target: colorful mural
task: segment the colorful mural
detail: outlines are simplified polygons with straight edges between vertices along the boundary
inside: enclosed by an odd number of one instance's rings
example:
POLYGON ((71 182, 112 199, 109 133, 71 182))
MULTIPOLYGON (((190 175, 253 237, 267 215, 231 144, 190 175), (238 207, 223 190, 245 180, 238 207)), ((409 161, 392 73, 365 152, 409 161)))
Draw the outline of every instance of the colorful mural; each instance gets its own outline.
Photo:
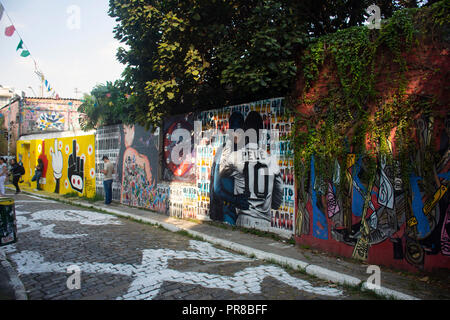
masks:
MULTIPOLYGON (((115 166, 115 170, 113 186, 113 199, 127 205, 146 208, 160 211, 166 206, 159 203, 161 198, 157 184, 158 176, 159 135, 158 131, 152 133, 139 126, 116 125, 99 129, 96 138, 96 147, 97 171, 101 172, 103 165, 102 157, 106 155, 115 166)), ((103 195, 102 175, 100 174, 97 180, 97 191, 103 195)))
MULTIPOLYGON (((282 98, 278 98, 194 114, 181 115, 166 119, 163 125, 162 149, 159 153, 159 129, 154 134, 138 126, 126 126, 120 125, 101 128, 97 131, 96 144, 97 171, 101 172, 103 155, 107 155, 117 168, 113 188, 113 199, 127 205, 146 208, 180 218, 191 218, 203 220, 215 220, 231 224, 272 231, 283 234, 288 237, 294 233, 295 209, 295 197, 293 156, 290 144, 285 138, 290 134, 290 123, 293 121, 286 116, 282 98), (229 142, 231 135, 226 131, 230 129, 254 129, 258 134, 257 144, 242 144, 242 151, 249 150, 257 157, 250 159, 244 159, 237 149, 232 155, 229 142), (162 160, 162 180, 158 181, 159 156, 162 160), (231 162, 235 157, 239 164, 231 162)), ((101 174, 97 182, 97 191, 102 193, 101 174)))
POLYGON ((17 143, 17 156, 20 160, 21 158, 27 174, 23 178, 25 184, 33 185, 35 182, 31 182, 38 159, 42 159, 44 164, 44 170, 40 182, 42 190, 61 194, 72 193, 76 193, 81 196, 92 197, 95 195, 95 155, 94 150, 95 138, 92 134, 83 136, 25 140, 19 140, 17 143))
POLYGON ((201 121, 201 132, 196 145, 197 183, 199 193, 199 210, 204 214, 208 212, 211 219, 235 225, 287 234, 292 234, 295 216, 295 197, 293 155, 289 141, 284 140, 290 133, 290 125, 292 121, 286 114, 282 98, 266 100, 204 112, 197 115, 197 121, 201 121), (251 139, 251 129, 255 134, 255 139, 251 139))
POLYGON ((192 134, 194 130, 193 115, 190 114, 167 118, 164 122, 163 133, 164 161, 163 180, 167 181, 188 182, 194 182, 195 178, 195 153, 194 142, 192 134), (181 158, 185 159, 182 161, 176 161, 181 158), (186 155, 182 153, 186 151, 186 155))
MULTIPOLYGON (((296 233, 301 242, 333 252, 377 264, 389 265, 409 269, 431 269, 435 267, 450 267, 449 246, 449 202, 448 183, 450 175, 449 130, 449 115, 445 121, 422 118, 416 120, 417 129, 416 133, 417 153, 410 155, 413 171, 410 175, 408 183, 403 183, 399 161, 387 160, 386 156, 378 158, 377 173, 373 182, 369 181, 364 156, 349 153, 346 163, 335 162, 333 181, 324 181, 317 172, 314 156, 310 162, 309 190, 306 203, 299 204, 296 233), (435 163, 428 163, 426 154, 434 148, 436 152, 435 163), (340 168, 344 164, 346 177, 340 177, 340 168), (345 190, 347 185, 351 186, 349 191, 345 190), (424 173, 431 172, 431 176, 424 173)), ((390 141, 392 156, 395 152, 395 140, 390 141)))
POLYGON ((80 128, 78 119, 80 115, 77 110, 82 101, 76 100, 43 98, 25 98, 20 108, 20 120, 20 131, 22 135, 34 133, 39 133, 47 131, 60 131, 79 130, 80 128))

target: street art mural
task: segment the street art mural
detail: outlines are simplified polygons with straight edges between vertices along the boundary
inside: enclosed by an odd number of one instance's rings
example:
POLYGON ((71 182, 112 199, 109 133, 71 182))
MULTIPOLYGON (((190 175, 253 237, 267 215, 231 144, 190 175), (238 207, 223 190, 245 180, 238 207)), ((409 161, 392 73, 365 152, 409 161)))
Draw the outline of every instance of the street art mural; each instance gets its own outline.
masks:
MULTIPOLYGON (((373 263, 405 268, 409 270, 443 268, 450 268, 449 243, 449 199, 448 186, 450 174, 449 123, 449 116, 443 121, 421 117, 416 120, 416 154, 411 155, 412 170, 407 181, 403 181, 399 162, 394 157, 379 156, 376 174, 373 181, 369 181, 364 156, 348 153, 346 163, 335 161, 333 181, 323 181, 317 171, 314 156, 310 162, 309 177, 303 177, 299 184, 305 183, 309 180, 307 197, 305 203, 299 203, 296 224, 296 234, 299 242, 306 243, 325 250, 373 263), (434 164, 428 161, 427 153, 435 151, 434 164), (345 176, 340 176, 341 166, 345 166, 345 176)), ((395 140, 391 141, 391 156, 395 154, 395 140)))
MULTIPOLYGON (((235 225, 274 231, 289 237, 294 233, 295 217, 295 194, 293 156, 290 144, 286 139, 290 132, 291 119, 287 117, 282 98, 278 98, 203 112, 172 117, 165 120, 162 127, 160 140, 158 128, 153 133, 141 127, 120 125, 101 128, 97 131, 96 144, 97 173, 102 170, 102 156, 107 155, 116 167, 113 186, 113 199, 127 205, 141 207, 157 211, 171 216, 204 220, 210 219, 235 225), (253 129, 257 135, 255 141, 242 141, 242 150, 232 150, 230 129, 240 129, 244 132, 253 129), (160 158, 162 163, 161 181, 158 181, 158 171, 160 158)), ((97 175, 97 191, 102 192, 102 176, 97 175)))
POLYGON ((56 130, 60 131, 64 130, 64 126, 65 120, 64 115, 54 112, 49 112, 45 113, 45 112, 40 114, 39 119, 37 122, 39 130, 43 131, 50 130, 56 130))
POLYGON ((193 116, 192 114, 170 117, 164 121, 163 134, 164 161, 163 180, 167 181, 188 182, 194 182, 195 178, 195 153, 194 142, 192 134, 194 129, 193 116), (191 147, 186 148, 190 154, 183 154, 182 152, 175 154, 174 150, 182 144, 187 144, 191 147), (177 160, 183 158, 183 161, 177 161, 177 160), (191 137, 187 134, 185 133, 191 133, 191 137))
POLYGON ((25 154, 21 154, 25 169, 28 174, 24 176, 24 183, 32 184, 31 178, 34 174, 35 168, 37 164, 37 159, 42 159, 44 164, 44 170, 40 183, 43 190, 60 194, 75 193, 81 196, 92 197, 95 195, 95 180, 96 176, 95 165, 95 151, 94 153, 95 140, 94 135, 85 135, 83 136, 43 139, 27 141, 18 140, 18 154, 24 150, 26 150, 25 154))
POLYGON ((23 134, 40 133, 48 131, 58 131, 79 130, 80 128, 78 120, 80 115, 77 110, 81 102, 77 100, 42 98, 25 98, 19 112, 20 132, 23 134))
MULTIPOLYGON (((102 155, 108 155, 116 167, 113 198, 124 204, 150 209, 167 215, 185 219, 210 220, 273 232, 285 237, 295 236, 297 241, 331 252, 376 264, 388 265, 411 270, 450 267, 450 214, 448 184, 450 167, 449 161, 449 119, 416 118, 416 154, 411 155, 412 170, 407 180, 402 174, 400 163, 394 160, 397 151, 394 136, 389 140, 390 154, 378 157, 376 173, 373 179, 368 179, 367 159, 363 155, 350 153, 344 161, 333 160, 328 166, 334 173, 329 181, 325 180, 314 156, 305 163, 308 173, 295 181, 292 145, 288 138, 291 132, 293 120, 286 111, 283 99, 277 98, 174 117, 165 120, 160 133, 158 129, 153 133, 138 126, 112 126, 99 129, 96 136, 97 173, 102 167, 102 155), (429 164, 427 153, 431 149, 436 152, 429 164), (255 133, 254 137, 249 133, 252 129, 255 133)), ((96 190, 103 190, 100 174, 96 190)))
POLYGON ((282 99, 270 99, 247 104, 203 112, 197 115, 197 121, 201 121, 202 127, 197 147, 197 183, 200 194, 199 200, 201 212, 208 212, 211 219, 230 224, 287 234, 293 233, 295 206, 295 198, 293 156, 289 142, 284 139, 290 134, 290 119, 286 115, 282 99), (253 142, 250 132, 255 132, 253 142))
MULTIPOLYGON (((164 194, 160 195, 157 183, 158 178, 159 134, 158 129, 154 133, 140 126, 118 125, 100 128, 96 136, 96 152, 97 172, 103 171, 103 163, 102 159, 105 154, 115 166, 113 188, 113 199, 127 205, 145 208, 160 211, 165 210, 165 205, 160 203, 161 198, 167 198, 164 194)), ((101 195, 103 192, 103 175, 99 174, 97 178, 97 190, 101 195)))

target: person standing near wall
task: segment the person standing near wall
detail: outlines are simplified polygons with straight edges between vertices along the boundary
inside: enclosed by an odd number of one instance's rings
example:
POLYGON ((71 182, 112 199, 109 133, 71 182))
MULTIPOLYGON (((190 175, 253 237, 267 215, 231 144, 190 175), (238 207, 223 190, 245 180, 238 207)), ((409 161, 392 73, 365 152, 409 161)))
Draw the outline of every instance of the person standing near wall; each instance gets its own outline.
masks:
POLYGON ((19 181, 21 177, 24 173, 24 169, 23 166, 19 165, 16 160, 17 159, 11 159, 10 162, 12 168, 11 169, 11 173, 13 176, 13 185, 14 185, 16 189, 16 193, 14 194, 19 194, 21 191, 19 185, 19 181))
POLYGON ((36 181, 36 190, 41 190, 40 187, 40 179, 41 179, 44 168, 44 164, 42 159, 40 157, 38 160, 38 164, 35 168, 35 174, 32 179, 31 181, 36 181))
POLYGON ((104 169, 102 172, 104 175, 104 180, 103 185, 104 183, 105 200, 105 204, 107 205, 111 204, 112 200, 112 190, 113 176, 112 176, 114 169, 114 167, 107 156, 103 156, 102 160, 104 161, 104 169))
POLYGON ((6 166, 5 160, 4 158, 0 158, 0 194, 1 196, 5 196, 5 181, 8 175, 7 164, 6 166))

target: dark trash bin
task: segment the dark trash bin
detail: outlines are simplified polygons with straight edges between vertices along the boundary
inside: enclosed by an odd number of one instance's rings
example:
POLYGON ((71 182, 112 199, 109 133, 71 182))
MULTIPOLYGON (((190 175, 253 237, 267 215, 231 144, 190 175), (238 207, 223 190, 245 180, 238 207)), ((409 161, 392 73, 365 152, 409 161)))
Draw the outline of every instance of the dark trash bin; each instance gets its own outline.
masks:
POLYGON ((8 198, 0 198, 0 246, 3 246, 17 242, 17 230, 15 210, 15 204, 14 199, 8 198))

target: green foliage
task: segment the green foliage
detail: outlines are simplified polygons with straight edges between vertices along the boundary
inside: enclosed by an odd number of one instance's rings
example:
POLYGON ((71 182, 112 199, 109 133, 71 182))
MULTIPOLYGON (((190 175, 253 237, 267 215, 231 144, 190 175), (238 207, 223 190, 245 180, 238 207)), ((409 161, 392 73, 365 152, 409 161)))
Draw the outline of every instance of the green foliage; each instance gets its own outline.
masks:
POLYGON ((317 171, 322 173, 324 179, 331 181, 333 176, 333 169, 331 165, 336 158, 341 164, 345 164, 346 156, 350 152, 365 156, 366 168, 374 174, 377 163, 381 156, 391 156, 389 137, 393 128, 397 128, 396 135, 396 143, 404 181, 408 181, 409 174, 412 170, 410 156, 414 146, 411 135, 414 116, 419 113, 430 115, 436 103, 433 99, 418 100, 416 96, 407 98, 405 93, 406 83, 403 72, 407 71, 406 56, 413 47, 417 47, 424 38, 442 37, 446 26, 441 23, 449 14, 449 5, 442 1, 425 8, 412 8, 394 12, 392 18, 383 22, 381 30, 370 30, 366 27, 353 27, 320 37, 305 50, 302 59, 302 74, 305 81, 301 102, 314 106, 315 112, 313 116, 297 115, 295 129, 291 138, 294 144, 296 173, 299 179, 307 174, 309 158, 315 154, 317 171), (312 101, 305 98, 308 91, 316 81, 325 63, 332 68, 328 72, 336 75, 328 81, 328 93, 312 101), (387 73, 392 85, 393 96, 387 101, 378 101, 375 84, 381 77, 386 77, 385 66, 398 66, 399 75, 387 73), (377 105, 369 110, 368 105, 377 105))
POLYGON ((107 82, 106 85, 98 85, 92 90, 90 95, 85 95, 79 108, 78 111, 84 114, 80 119, 80 124, 83 130, 88 130, 100 127, 101 126, 123 123, 133 123, 134 121, 133 113, 134 109, 132 104, 133 96, 128 94, 123 82, 117 80, 115 83, 107 82))
POLYGON ((338 1, 320 0, 291 1, 287 0, 203 0, 186 1, 164 0, 110 0, 110 16, 116 19, 115 37, 128 46, 120 49, 116 57, 125 65, 124 81, 127 86, 133 89, 134 117, 140 125, 158 125, 163 116, 214 108, 277 96, 287 96, 296 80, 298 56, 311 40, 318 36, 361 23, 368 17, 364 10, 371 4, 369 0, 358 1, 342 0, 338 1))

